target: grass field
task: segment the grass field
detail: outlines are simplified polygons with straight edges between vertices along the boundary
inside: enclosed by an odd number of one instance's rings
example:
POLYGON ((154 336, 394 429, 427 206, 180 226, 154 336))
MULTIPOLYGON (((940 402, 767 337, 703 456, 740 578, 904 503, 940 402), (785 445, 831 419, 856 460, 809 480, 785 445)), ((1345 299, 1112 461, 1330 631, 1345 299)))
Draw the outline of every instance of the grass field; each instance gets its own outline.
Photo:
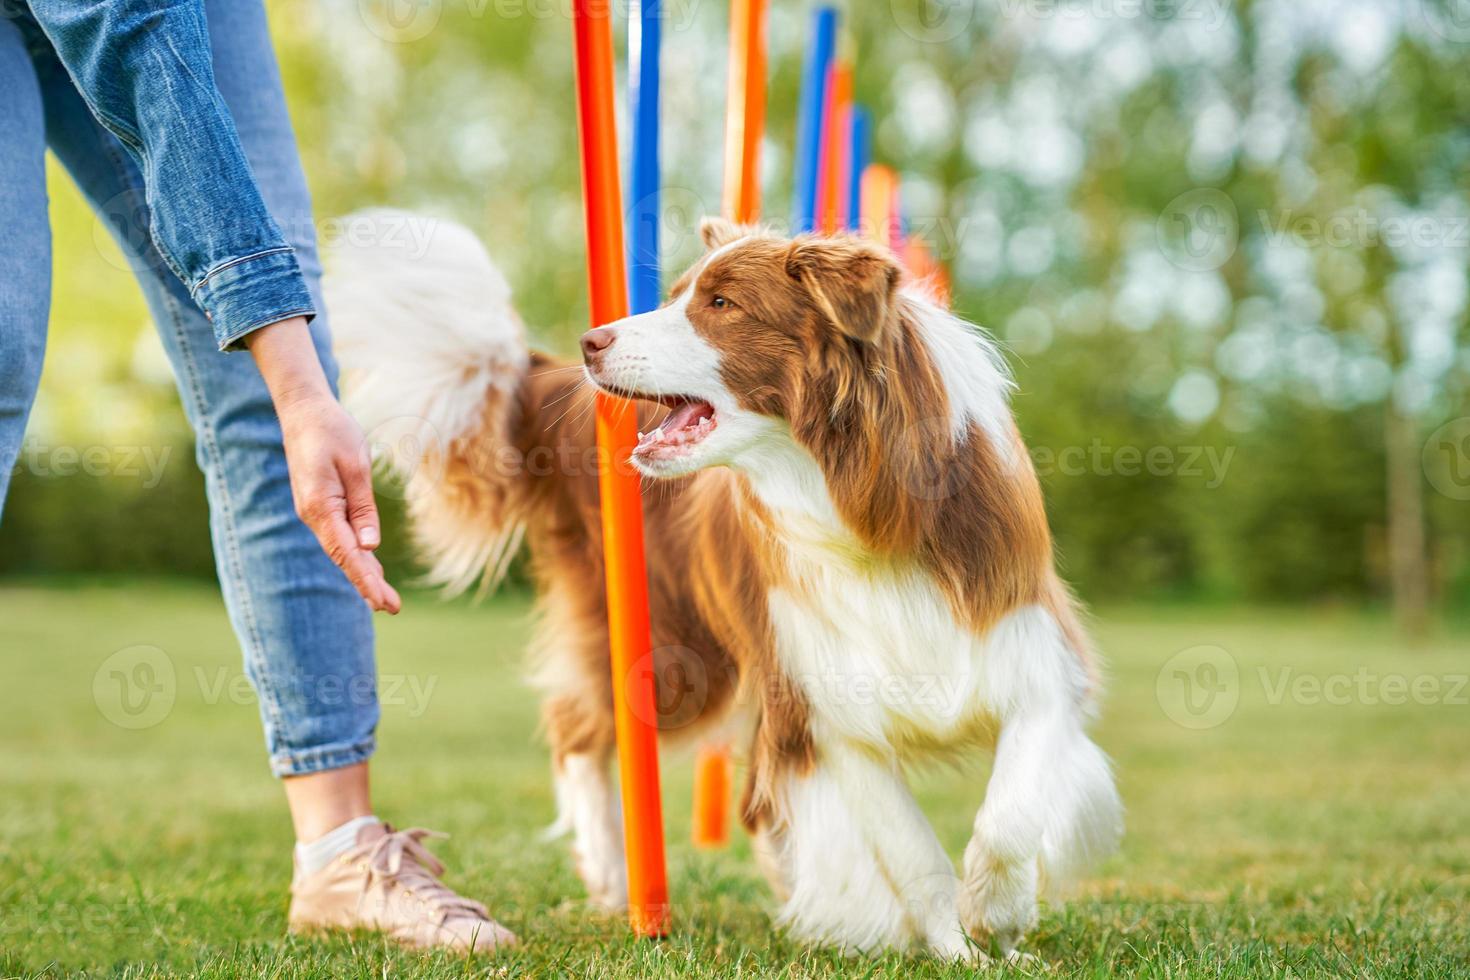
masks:
MULTIPOLYGON (((254 703, 238 674, 238 656, 217 598, 207 588, 154 583, 125 586, 0 586, 0 628, 5 694, 0 720, 0 975, 364 976, 960 976, 970 971, 914 958, 853 959, 796 945, 770 927, 770 899, 741 839, 726 853, 694 852, 688 841, 689 759, 664 755, 676 934, 662 945, 630 941, 621 925, 585 912, 564 846, 537 840, 552 815, 545 750, 535 736, 535 703, 518 674, 526 603, 515 596, 472 607, 415 595, 401 618, 381 623, 381 671, 399 686, 385 708, 375 774, 380 815, 453 833, 438 845, 457 887, 483 900, 524 939, 519 951, 478 961, 400 951, 368 936, 313 943, 283 936, 291 835, 280 791, 267 772, 254 703), (141 644, 161 649, 175 678, 153 677, 162 700, 121 716, 108 656, 141 644)), ((1056 976, 1467 976, 1470 963, 1470 634, 1449 632, 1421 651, 1398 649, 1385 620, 1360 613, 1166 607, 1101 610, 1097 629, 1111 661, 1111 690, 1098 739, 1115 758, 1130 820, 1125 846, 1061 907, 1048 907, 1028 945, 1056 976)), ((916 784, 943 840, 958 855, 983 792, 984 759, 968 770, 925 773, 916 784)))

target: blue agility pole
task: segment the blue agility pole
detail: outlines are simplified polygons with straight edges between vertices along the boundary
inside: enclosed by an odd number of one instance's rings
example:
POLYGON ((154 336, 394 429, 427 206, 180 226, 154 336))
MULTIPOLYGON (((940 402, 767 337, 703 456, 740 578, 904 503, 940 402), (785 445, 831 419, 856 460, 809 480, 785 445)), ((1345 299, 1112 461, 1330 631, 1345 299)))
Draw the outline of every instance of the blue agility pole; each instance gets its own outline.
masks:
POLYGON ((635 314, 657 309, 662 293, 659 256, 660 194, 659 129, 660 88, 661 0, 633 0, 628 22, 628 68, 630 111, 633 133, 628 195, 630 206, 627 234, 627 260, 630 312, 635 314))
POLYGON ((793 221, 797 233, 816 230, 819 179, 819 160, 823 137, 824 110, 835 46, 837 12, 832 6, 821 6, 814 13, 814 29, 808 47, 800 94, 795 162, 793 221))
POLYGON ((849 230, 858 231, 863 230, 862 197, 862 176, 871 162, 871 115, 864 106, 854 105, 851 110, 849 163, 847 175, 848 185, 844 190, 847 195, 846 226, 849 230))

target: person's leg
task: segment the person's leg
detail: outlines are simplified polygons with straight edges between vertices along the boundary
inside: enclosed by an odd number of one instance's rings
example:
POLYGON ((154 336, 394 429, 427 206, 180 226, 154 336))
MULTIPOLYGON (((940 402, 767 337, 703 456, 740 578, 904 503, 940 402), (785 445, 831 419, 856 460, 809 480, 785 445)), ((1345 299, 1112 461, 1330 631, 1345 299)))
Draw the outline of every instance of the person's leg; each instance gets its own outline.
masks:
MULTIPOLYGON (((37 55, 36 71, 42 85, 50 144, 114 232, 133 263, 176 372, 181 399, 196 433, 198 461, 206 476, 217 568, 232 621, 244 651, 247 672, 259 695, 272 768, 283 779, 298 839, 290 928, 374 928, 411 945, 490 949, 515 941, 480 905, 455 894, 437 878, 442 868, 422 846, 423 830, 397 831, 371 816, 367 765, 378 715, 371 622, 367 606, 295 513, 279 424, 263 380, 248 353, 219 354, 209 324, 153 247, 139 172, 113 136, 96 124, 55 58, 37 55)), ((309 202, 260 0, 212 0, 207 4, 218 87, 229 106, 264 199, 290 242, 321 310, 317 253, 309 202)), ((337 381, 325 316, 312 323, 312 335, 330 383, 337 381)))
MULTIPOLYGON (((196 456, 206 479, 217 568, 229 613, 243 650, 246 670, 258 693, 272 770, 285 779, 298 839, 308 841, 354 817, 370 815, 366 761, 373 751, 377 719, 373 631, 366 605, 295 514, 278 422, 264 382, 249 354, 219 354, 207 320, 152 245, 140 174, 117 140, 95 122, 55 58, 40 53, 34 63, 45 97, 48 136, 53 148, 119 240, 134 267, 176 373, 181 400, 196 434, 196 456)), ((258 3, 220 3, 226 21, 217 32, 218 83, 231 107, 264 197, 297 252, 314 294, 320 277, 309 203, 258 3)), ((318 316, 311 329, 330 381, 337 379, 325 316, 318 316)))
POLYGON ((39 379, 44 352, 50 295, 50 233, 48 221, 45 173, 45 135, 40 92, 25 40, 15 22, 0 19, 0 138, 0 223, 6 231, 0 242, 0 513, 23 436, 39 379))
MULTIPOLYGON (((55 62, 37 62, 45 89, 50 143, 119 240, 134 267, 175 371, 183 406, 196 435, 196 458, 206 478, 217 569, 232 622, 243 649, 246 670, 258 694, 272 770, 289 778, 358 765, 372 755, 377 718, 372 625, 367 607, 295 513, 278 422, 266 386, 249 354, 219 354, 207 320, 152 246, 140 175, 115 138, 94 123, 55 62)), ((262 191, 299 251, 313 286, 317 276, 310 222, 290 215, 310 213, 303 182, 283 180, 280 165, 265 169, 262 191)), ((336 381, 324 316, 311 327, 330 380, 336 381)), ((260 141, 247 125, 241 135, 248 151, 260 141)), ((298 821, 306 834, 319 819, 305 812, 298 821)), ((287 142, 272 149, 294 159, 294 144, 287 142)))

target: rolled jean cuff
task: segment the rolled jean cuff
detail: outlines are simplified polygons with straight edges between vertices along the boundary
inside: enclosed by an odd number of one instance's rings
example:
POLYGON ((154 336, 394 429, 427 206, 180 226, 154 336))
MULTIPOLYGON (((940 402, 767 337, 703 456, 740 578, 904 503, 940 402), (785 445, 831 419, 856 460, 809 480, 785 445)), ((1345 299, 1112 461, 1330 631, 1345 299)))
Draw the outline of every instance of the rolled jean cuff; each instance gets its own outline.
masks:
POLYGON ((367 761, 374 753, 376 746, 375 738, 371 736, 359 742, 331 745, 299 751, 283 750, 272 754, 270 761, 272 773, 277 777, 301 776, 345 767, 367 761))
POLYGON ((219 351, 244 350, 243 338, 263 327, 296 316, 314 317, 317 313, 292 247, 282 245, 226 262, 209 271, 192 289, 193 296, 210 320, 219 351))

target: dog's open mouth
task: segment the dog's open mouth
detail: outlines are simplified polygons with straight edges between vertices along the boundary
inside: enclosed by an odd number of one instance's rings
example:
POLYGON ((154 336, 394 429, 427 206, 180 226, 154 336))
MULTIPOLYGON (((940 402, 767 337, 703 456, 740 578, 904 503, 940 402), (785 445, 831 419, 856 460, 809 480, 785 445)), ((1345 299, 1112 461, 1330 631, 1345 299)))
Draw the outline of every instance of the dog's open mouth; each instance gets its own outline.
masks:
POLYGON ((670 412, 658 427, 646 433, 640 433, 637 445, 633 451, 634 456, 641 460, 648 461, 672 459, 688 453, 714 431, 717 425, 715 409, 710 403, 701 400, 679 397, 658 398, 661 403, 670 407, 670 412))

